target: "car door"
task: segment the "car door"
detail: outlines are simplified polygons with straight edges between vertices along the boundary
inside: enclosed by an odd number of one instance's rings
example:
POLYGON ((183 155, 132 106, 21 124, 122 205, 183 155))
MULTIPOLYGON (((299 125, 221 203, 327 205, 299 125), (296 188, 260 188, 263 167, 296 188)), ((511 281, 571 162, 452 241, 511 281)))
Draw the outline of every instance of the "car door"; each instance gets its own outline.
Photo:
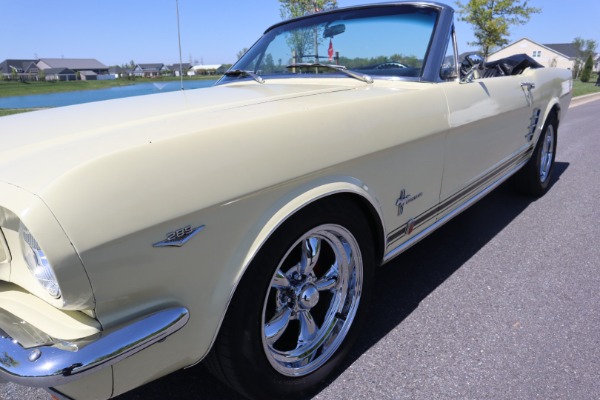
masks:
POLYGON ((525 82, 522 76, 505 76, 492 78, 478 79, 470 83, 446 82, 441 84, 446 95, 448 106, 448 119, 449 129, 446 140, 443 180, 440 195, 440 211, 444 214, 458 207, 472 197, 504 176, 526 158, 531 145, 532 117, 535 117, 532 102, 532 90, 535 85, 525 82))

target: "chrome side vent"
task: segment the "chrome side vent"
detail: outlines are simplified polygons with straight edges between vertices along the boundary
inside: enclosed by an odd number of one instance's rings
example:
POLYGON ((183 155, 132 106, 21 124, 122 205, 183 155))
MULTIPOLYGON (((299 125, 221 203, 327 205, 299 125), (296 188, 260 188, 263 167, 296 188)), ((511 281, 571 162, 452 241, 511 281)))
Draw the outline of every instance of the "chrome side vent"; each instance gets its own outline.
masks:
POLYGON ((533 113, 530 119, 530 124, 528 127, 528 132, 525 136, 529 142, 533 139, 533 138, 540 119, 541 110, 536 108, 537 109, 534 109, 533 113))

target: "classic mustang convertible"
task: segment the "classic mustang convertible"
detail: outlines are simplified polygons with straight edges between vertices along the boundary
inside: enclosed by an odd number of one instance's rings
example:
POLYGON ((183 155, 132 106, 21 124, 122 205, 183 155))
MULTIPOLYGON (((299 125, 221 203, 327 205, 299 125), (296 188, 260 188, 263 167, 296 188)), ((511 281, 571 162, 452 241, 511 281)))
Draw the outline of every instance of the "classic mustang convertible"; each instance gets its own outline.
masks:
POLYGON ((418 1, 361 6, 319 13, 273 25, 213 88, 87 104, 1 118, 0 123, 0 375, 21 384, 46 388, 59 397, 77 399, 106 399, 203 360, 218 377, 249 398, 298 398, 314 393, 341 363, 363 323, 375 267, 391 260, 511 177, 519 189, 537 197, 551 187, 558 128, 571 100, 570 71, 541 67, 526 55, 488 65, 473 55, 459 63, 451 7, 418 1))

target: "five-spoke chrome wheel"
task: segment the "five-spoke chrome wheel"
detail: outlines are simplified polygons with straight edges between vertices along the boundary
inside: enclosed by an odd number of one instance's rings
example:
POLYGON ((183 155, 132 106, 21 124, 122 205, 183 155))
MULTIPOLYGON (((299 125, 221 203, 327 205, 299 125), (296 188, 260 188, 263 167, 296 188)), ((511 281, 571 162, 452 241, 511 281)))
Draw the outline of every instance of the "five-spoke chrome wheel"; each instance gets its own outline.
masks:
POLYGON ((207 365, 216 376, 233 386, 247 397, 255 399, 283 398, 292 400, 311 397, 343 362, 350 351, 364 321, 372 286, 376 255, 377 234, 367 219, 367 210, 349 196, 340 195, 320 200, 308 205, 290 217, 266 240, 249 265, 237 288, 217 339, 207 360, 207 365))
POLYGON ((540 163, 540 180, 542 183, 546 181, 550 175, 551 168, 554 160, 555 147, 555 143, 554 138, 555 138, 553 125, 548 125, 544 133, 544 137, 542 139, 542 143, 540 163))
POLYGON ((558 121, 556 112, 553 110, 549 114, 545 122, 540 136, 534 148, 530 159, 516 175, 514 179, 517 189, 523 193, 537 197, 544 195, 549 189, 551 185, 557 147, 557 143, 558 121))
POLYGON ((318 369, 333 355, 346 336, 355 316, 360 301, 363 275, 363 263, 359 246, 351 232, 339 225, 326 224, 317 227, 307 232, 295 242, 280 261, 272 278, 265 299, 262 317, 262 337, 264 350, 268 360, 275 370, 286 376, 304 376, 318 369))

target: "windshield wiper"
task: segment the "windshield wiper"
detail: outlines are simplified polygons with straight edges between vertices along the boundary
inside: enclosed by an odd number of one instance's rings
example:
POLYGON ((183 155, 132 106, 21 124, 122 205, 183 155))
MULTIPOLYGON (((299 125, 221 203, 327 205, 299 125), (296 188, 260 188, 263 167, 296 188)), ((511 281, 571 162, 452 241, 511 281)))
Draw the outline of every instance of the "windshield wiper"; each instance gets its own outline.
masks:
POLYGON ((331 64, 313 63, 296 63, 285 66, 289 69, 294 68, 321 67, 332 69, 343 73, 348 76, 359 80, 368 84, 372 84, 373 80, 369 75, 362 74, 349 70, 344 66, 331 64))
POLYGON ((224 73, 224 75, 229 77, 242 76, 246 76, 250 77, 260 84, 264 84, 266 82, 263 78, 251 71, 236 69, 234 70, 230 70, 224 73))

